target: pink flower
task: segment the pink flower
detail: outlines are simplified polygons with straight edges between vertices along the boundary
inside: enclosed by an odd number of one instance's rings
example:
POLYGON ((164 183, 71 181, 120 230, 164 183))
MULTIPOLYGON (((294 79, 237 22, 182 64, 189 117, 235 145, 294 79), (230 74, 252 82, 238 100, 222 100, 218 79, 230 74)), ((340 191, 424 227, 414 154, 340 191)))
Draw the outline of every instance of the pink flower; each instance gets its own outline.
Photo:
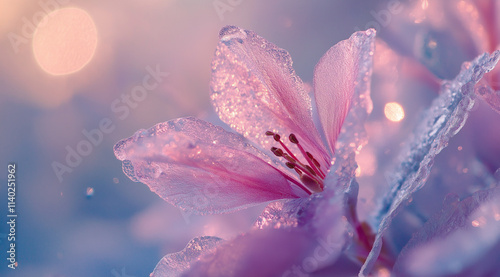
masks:
POLYGON ((124 172, 133 180, 145 183, 163 199, 185 210, 194 210, 201 213, 216 213, 225 212, 272 200, 304 197, 324 190, 334 154, 336 142, 351 104, 351 100, 356 89, 369 84, 371 69, 363 66, 373 55, 374 30, 359 32, 333 46, 319 61, 314 71, 314 90, 315 102, 321 127, 316 129, 313 118, 311 100, 300 78, 295 74, 289 53, 252 32, 232 26, 221 29, 220 38, 212 65, 211 98, 219 117, 241 135, 230 132, 204 121, 190 117, 177 119, 158 124, 148 130, 140 130, 131 137, 118 142, 114 148, 115 154, 123 163, 124 172))

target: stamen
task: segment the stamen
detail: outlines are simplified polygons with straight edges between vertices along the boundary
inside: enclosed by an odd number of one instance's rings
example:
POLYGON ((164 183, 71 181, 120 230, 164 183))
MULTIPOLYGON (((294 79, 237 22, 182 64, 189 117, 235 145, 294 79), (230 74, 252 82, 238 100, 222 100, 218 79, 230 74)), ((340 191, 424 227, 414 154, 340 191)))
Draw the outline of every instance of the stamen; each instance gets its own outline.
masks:
MULTIPOLYGON (((289 141, 297 146, 305 159, 306 159, 308 164, 303 164, 281 140, 281 136, 278 134, 268 130, 265 134, 268 136, 272 136, 275 141, 279 142, 282 148, 272 147, 271 150, 273 154, 279 157, 283 157, 287 161, 285 164, 288 168, 293 169, 300 177, 301 182, 306 186, 308 193, 311 190, 315 192, 322 191, 323 187, 323 180, 325 175, 320 168, 320 164, 311 153, 305 151, 294 134, 289 134, 289 141)), ((305 188, 301 186, 301 188, 305 188)))
MULTIPOLYGON (((309 169, 306 167, 308 166, 303 164, 298 161, 290 161, 289 159, 290 163, 294 164, 295 168, 295 169, 299 169, 301 172, 300 176, 305 175, 309 176, 309 178, 314 180, 322 185, 323 183, 322 179, 312 173, 310 167, 309 169)), ((285 156, 286 154, 283 156, 286 158, 285 156)), ((290 158, 289 155, 288 158, 290 158)))
MULTIPOLYGON (((300 188, 310 195, 311 195, 313 191, 303 184, 304 183, 299 182, 295 179, 285 174, 284 177, 291 182, 295 184, 300 188)), ((296 169, 295 169, 296 171, 298 170, 296 169)))
POLYGON ((323 186, 315 180, 311 178, 307 175, 302 175, 301 177, 301 181, 309 188, 313 190, 315 192, 320 192, 323 190, 323 186))
POLYGON ((314 158, 312 159, 313 163, 317 166, 315 167, 318 167, 319 170, 321 166, 319 162, 314 158))
POLYGON ((310 153, 305 151, 294 134, 290 134, 289 138, 292 143, 296 144, 299 149, 304 157, 305 157, 310 166, 313 170, 315 172, 314 175, 319 175, 323 180, 326 176, 319 168, 316 164, 316 163, 320 164, 318 162, 314 163, 313 159, 314 159, 313 155, 310 153))
POLYGON ((299 143, 295 135, 293 133, 289 135, 289 139, 292 143, 297 144, 299 143))
POLYGON ((284 153, 283 156, 288 162, 296 164, 294 163, 298 162, 293 158, 288 155, 289 154, 284 153))
POLYGON ((318 174, 310 167, 312 166, 306 165, 305 164, 305 168, 312 174, 316 176, 318 174))
POLYGON ((321 167, 320 163, 316 160, 310 152, 306 152, 307 156, 311 159, 315 166, 319 169, 321 167))
POLYGON ((295 166, 294 170, 295 170, 298 175, 299 173, 299 176, 302 176, 303 173, 297 168, 295 166))
POLYGON ((271 150, 273 153, 275 155, 279 157, 283 156, 284 153, 283 150, 280 149, 275 147, 272 147, 271 150))

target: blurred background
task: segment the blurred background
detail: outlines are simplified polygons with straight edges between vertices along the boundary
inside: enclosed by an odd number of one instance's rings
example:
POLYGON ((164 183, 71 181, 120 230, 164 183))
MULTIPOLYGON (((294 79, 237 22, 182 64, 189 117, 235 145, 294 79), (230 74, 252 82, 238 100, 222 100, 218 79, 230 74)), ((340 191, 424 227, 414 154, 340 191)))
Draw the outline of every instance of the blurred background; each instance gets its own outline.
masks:
MULTIPOLYGON (((213 235, 230 238, 249 229, 265 205, 232 214, 204 217, 181 213, 178 209, 163 201, 142 184, 133 182, 124 175, 112 149, 116 141, 130 136, 139 129, 148 128, 159 122, 190 115, 219 123, 209 100, 209 84, 212 57, 218 40, 218 32, 224 25, 235 25, 251 30, 290 52, 296 72, 306 84, 311 84, 314 66, 322 55, 337 42, 347 38, 355 31, 375 27, 382 37, 396 21, 392 20, 397 14, 388 11, 404 5, 406 1, 382 0, 378 1, 344 0, 329 1, 277 0, 273 1, 225 0, 156 0, 111 2, 105 1, 53 0, 23 1, 0 0, 0 107, 2 184, 6 184, 8 162, 17 163, 16 211, 17 215, 16 244, 17 270, 7 268, 7 224, 0 224, 0 276, 149 276, 157 262, 166 254, 181 250, 191 238, 201 235, 213 235)), ((437 94, 436 86, 431 82, 414 84, 402 90, 387 84, 398 74, 396 69, 376 77, 381 80, 373 82, 380 94, 374 96, 374 110, 368 132, 379 137, 378 144, 386 148, 367 147, 360 157, 360 177, 371 176, 382 170, 377 166, 378 154, 395 155, 394 142, 407 136, 421 112, 437 94), (384 140, 389 134, 395 140, 384 140)), ((364 187, 361 179, 361 204, 366 211, 373 203, 374 188, 364 187)), ((7 221, 7 188, 2 185, 0 208, 2 218, 7 221)), ((457 72, 462 61, 457 61, 452 76, 457 72)))

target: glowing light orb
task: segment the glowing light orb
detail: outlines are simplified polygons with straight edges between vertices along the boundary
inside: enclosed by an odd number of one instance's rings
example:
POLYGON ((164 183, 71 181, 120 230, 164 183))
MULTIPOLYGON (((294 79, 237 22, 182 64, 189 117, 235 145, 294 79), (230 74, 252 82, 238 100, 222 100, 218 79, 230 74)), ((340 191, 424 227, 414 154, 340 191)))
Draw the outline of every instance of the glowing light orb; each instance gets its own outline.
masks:
POLYGON ((384 113, 387 119, 394 122, 398 122, 404 119, 405 115, 403 107, 398 103, 394 102, 390 102, 385 105, 384 109, 384 113))
POLYGON ((37 27, 34 33, 32 44, 32 48, 36 61, 43 70, 52 75, 64 75, 73 73, 79 71, 90 62, 95 52, 97 44, 97 32, 96 27, 90 15, 85 11, 79 8, 72 7, 56 10, 46 15, 37 27))

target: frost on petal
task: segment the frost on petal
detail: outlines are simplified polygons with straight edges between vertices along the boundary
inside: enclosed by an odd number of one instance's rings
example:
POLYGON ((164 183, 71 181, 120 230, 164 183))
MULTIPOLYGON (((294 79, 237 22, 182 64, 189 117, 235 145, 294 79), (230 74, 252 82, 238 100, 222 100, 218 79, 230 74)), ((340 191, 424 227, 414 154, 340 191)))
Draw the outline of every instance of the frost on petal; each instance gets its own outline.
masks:
POLYGON ((372 66, 372 59, 374 51, 375 31, 371 29, 364 32, 356 32, 347 40, 341 41, 328 50, 326 54, 322 57, 316 66, 314 74, 314 88, 317 108, 322 126, 330 149, 334 153, 335 145, 343 123, 349 111, 349 109, 354 93, 362 94, 370 85, 372 66))
POLYGON ((308 253, 313 248, 312 244, 315 240, 308 233, 303 230, 295 229, 267 229, 263 230, 254 230, 246 234, 240 236, 217 247, 216 251, 203 257, 181 276, 236 276, 240 277, 269 276, 294 276, 290 269, 294 266, 303 272, 307 273, 316 270, 316 259, 320 259, 329 251, 333 251, 330 245, 325 243, 324 247, 317 251, 319 256, 316 258, 311 254, 310 258, 306 260, 302 253, 308 253))
MULTIPOLYGON (((337 193, 330 187, 321 193, 314 194, 307 198, 285 200, 273 202, 267 206, 255 224, 255 228, 267 230, 268 229, 292 229, 305 231, 312 240, 310 244, 315 251, 329 249, 321 255, 321 259, 316 259, 315 263, 315 271, 330 265, 337 259, 350 242, 352 234, 352 230, 349 225, 345 216, 344 217, 347 195, 341 193, 337 193)), ((302 251, 299 256, 305 257, 317 255, 313 252, 302 251)))
POLYGON ((290 185, 285 176, 266 161, 267 157, 247 142, 243 137, 226 131, 221 128, 206 122, 192 118, 181 118, 156 125, 148 130, 140 130, 135 135, 116 144, 114 149, 116 157, 123 161, 124 172, 133 180, 147 184, 151 190, 167 201, 189 212, 196 211, 202 213, 219 213, 233 210, 255 204, 283 198, 296 198, 307 194, 302 194, 290 185))
MULTIPOLYGON (((272 131, 287 137, 290 133, 294 133, 307 150, 326 166, 329 159, 318 132, 313 123, 311 101, 303 86, 301 79, 296 74, 292 67, 292 61, 288 52, 278 47, 252 32, 232 26, 228 26, 221 30, 220 39, 212 64, 211 96, 213 103, 220 118, 234 129, 266 150, 277 144, 272 138, 265 135, 265 131, 272 131)), ((288 144, 289 148, 296 149, 295 144, 288 144)))
POLYGON ((275 201, 269 204, 264 210, 255 223, 254 227, 258 229, 273 228, 277 229, 282 228, 297 227, 302 220, 301 216, 304 212, 304 208, 307 207, 309 201, 311 201, 311 198, 300 198, 298 199, 287 199, 283 200, 275 201))
POLYGON ((402 251, 395 265, 394 269, 397 276, 498 276, 500 272, 498 265, 498 255, 500 248, 500 189, 496 188, 477 192, 462 201, 458 201, 458 197, 454 196, 447 197, 442 211, 429 219, 420 231, 415 234, 402 251))
POLYGON ((216 246, 223 242, 221 238, 204 236, 192 239, 183 250, 164 256, 156 266, 150 277, 177 277, 182 276, 182 273, 190 269, 192 264, 201 258, 200 257, 209 253, 213 252, 216 246))
POLYGON ((382 245, 382 236, 404 203, 410 199, 411 195, 423 186, 429 175, 435 156, 446 146, 451 137, 458 133, 465 123, 468 113, 473 106, 475 85, 479 82, 485 73, 492 70, 500 58, 500 50, 490 55, 483 54, 470 63, 464 63, 462 70, 458 76, 452 81, 445 81, 442 86, 439 97, 433 101, 430 108, 426 113, 421 123, 416 129, 412 138, 406 145, 401 154, 399 163, 394 170, 390 182, 390 190, 386 195, 379 212, 371 224, 378 227, 377 235, 371 252, 361 270, 360 275, 368 275, 372 268, 380 252, 382 245))

